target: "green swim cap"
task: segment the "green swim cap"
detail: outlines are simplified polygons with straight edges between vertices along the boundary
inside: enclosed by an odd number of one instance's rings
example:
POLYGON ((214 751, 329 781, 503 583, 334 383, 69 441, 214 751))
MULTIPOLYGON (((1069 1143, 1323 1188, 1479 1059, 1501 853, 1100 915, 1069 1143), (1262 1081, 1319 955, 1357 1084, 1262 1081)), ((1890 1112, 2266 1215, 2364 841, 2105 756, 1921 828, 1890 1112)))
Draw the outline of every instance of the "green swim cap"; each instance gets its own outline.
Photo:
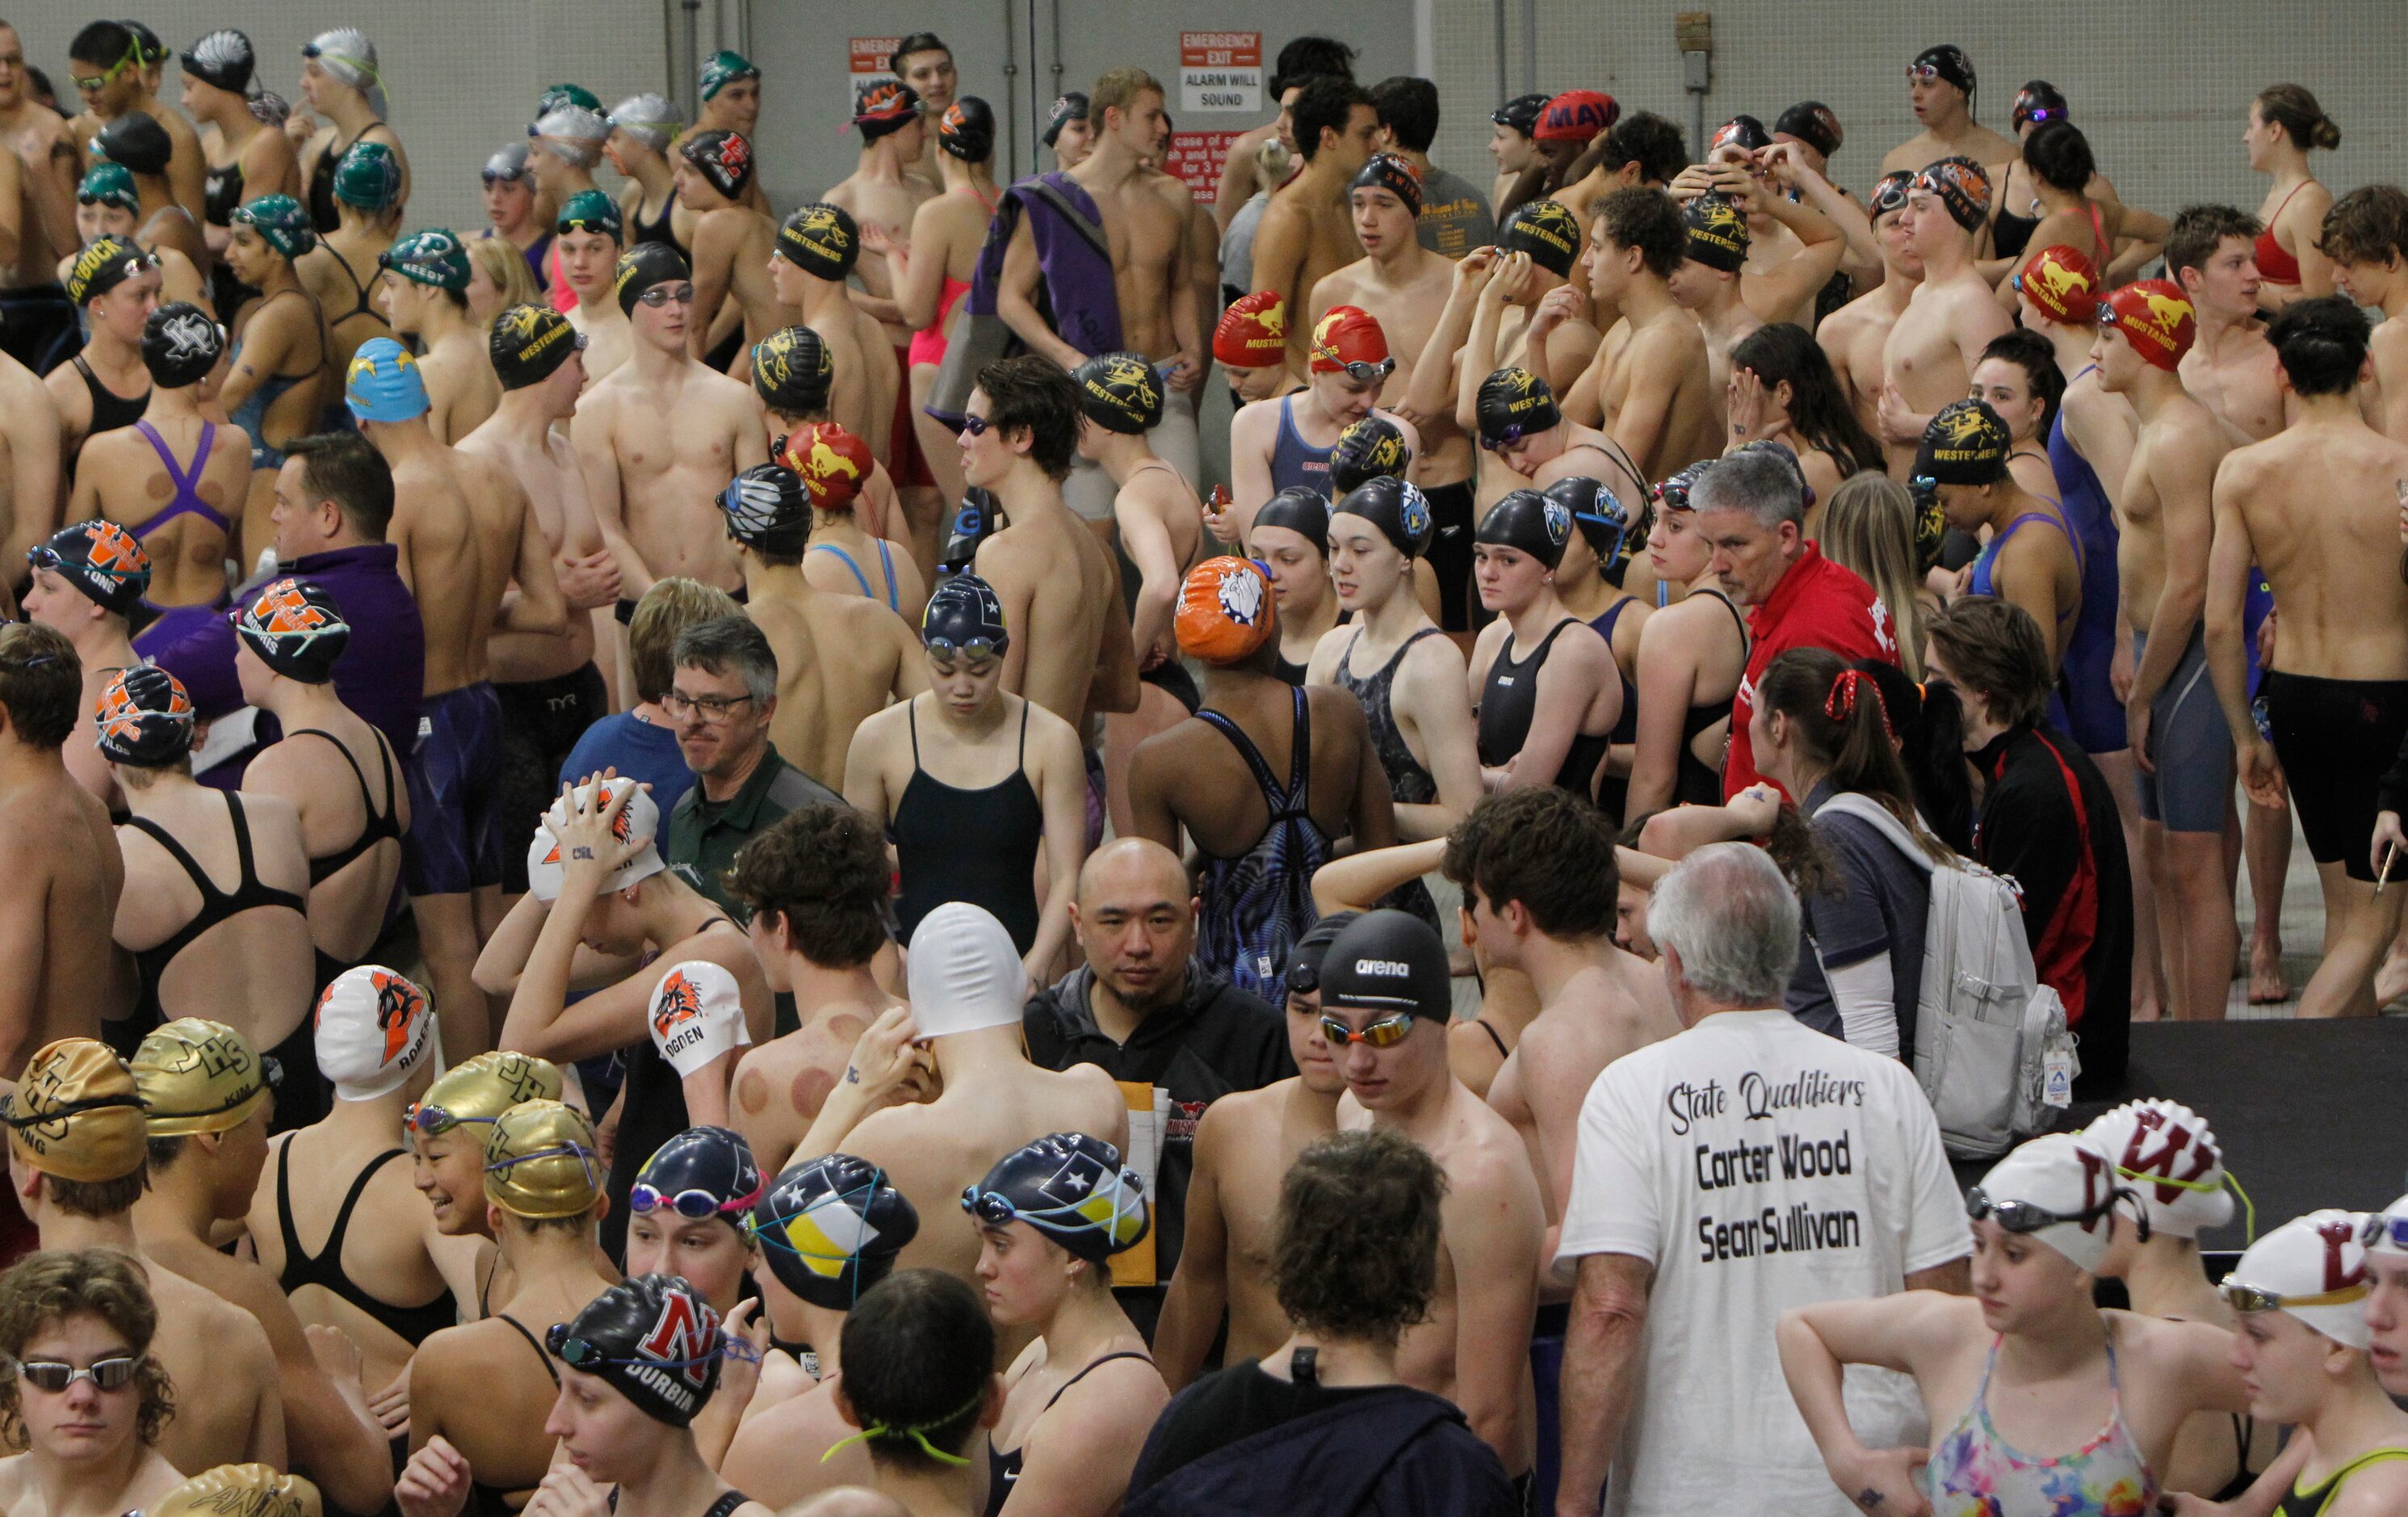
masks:
POLYGON ((291 261, 315 247, 318 239, 307 210, 294 197, 275 194, 239 205, 230 215, 231 224, 251 225, 270 246, 291 261))
POLYGON ((563 206, 555 223, 555 235, 575 230, 606 234, 615 241, 624 242, 624 223, 620 208, 606 193, 597 189, 587 189, 571 195, 563 206))
POLYGON ((372 212, 384 212, 398 202, 402 186, 402 170, 397 158, 386 144, 359 140, 345 152, 336 167, 331 185, 337 200, 372 212))
POLYGON ((601 114, 602 108, 598 97, 580 85, 565 82, 549 86, 539 98, 533 119, 539 120, 562 105, 573 105, 601 114))
POLYGON ((465 248, 457 237, 446 229, 429 229, 404 238, 378 257, 379 266, 414 282, 454 293, 465 293, 470 281, 470 268, 465 248))
POLYGON ((122 164, 104 162, 96 165, 82 180, 78 189, 77 199, 79 204, 105 204, 139 213, 139 199, 130 172, 122 164))
POLYGON ((727 85, 741 79, 760 79, 760 70, 742 55, 731 50, 722 50, 707 60, 700 69, 698 82, 700 99, 710 101, 727 85))

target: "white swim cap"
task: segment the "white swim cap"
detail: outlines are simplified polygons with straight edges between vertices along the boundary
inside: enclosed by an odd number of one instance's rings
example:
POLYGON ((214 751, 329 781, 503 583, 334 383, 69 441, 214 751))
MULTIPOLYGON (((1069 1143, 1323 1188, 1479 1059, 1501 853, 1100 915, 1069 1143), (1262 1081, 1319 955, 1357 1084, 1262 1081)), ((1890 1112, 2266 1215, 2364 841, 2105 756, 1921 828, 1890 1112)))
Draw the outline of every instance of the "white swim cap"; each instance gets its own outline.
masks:
POLYGON ((347 971, 331 982, 317 1003, 313 1043, 319 1072, 333 1083, 337 1100, 351 1102, 370 1101, 400 1088, 423 1062, 440 1066, 439 1039, 435 1036, 436 1019, 430 1001, 421 987, 396 971, 378 965, 364 965, 347 971))
POLYGON ((2128 1103, 2106 1112, 2077 1135, 2080 1142, 2110 1162, 2118 1177, 2136 1188, 2154 1230, 2194 1239, 2201 1230, 2229 1222, 2235 1206, 2219 1145, 2204 1119, 2185 1105, 2160 1098, 2128 1103))
POLYGON ((738 980, 726 967, 709 960, 691 960, 672 965, 656 983, 650 1001, 650 1030, 654 1048, 681 1078, 697 1073, 718 1057, 751 1044, 738 980))
POLYGON ((2372 1341, 2363 1306, 2369 1288, 2362 1235, 2364 1215, 2339 1209, 2321 1209, 2287 1222, 2258 1240, 2244 1252, 2222 1285, 2229 1301, 2240 1311, 2281 1310, 2345 1347, 2366 1350, 2372 1341))
POLYGON ((1976 1218, 1992 1217, 2003 1227, 2052 1247, 2084 1271, 2096 1272, 2106 1258, 2112 1239, 2110 1207, 2118 1195, 2131 1196, 2131 1188, 2116 1180, 2109 1163, 2068 1134, 2049 1134, 2020 1145, 1993 1166, 1969 1195, 1969 1208, 1976 1218), (2008 1225, 2020 1205, 2054 1219, 2032 1226, 2008 1225))
POLYGON ((928 913, 913 932, 908 958, 908 988, 914 1025, 921 1037, 938 1037, 1019 1024, 1024 1012, 1026 974, 1009 932, 990 912, 969 903, 948 903, 928 913))
MULTIPOLYGON (((634 793, 617 817, 612 832, 622 843, 643 839, 643 846, 606 878, 602 888, 605 892, 621 890, 666 868, 656 846, 660 816, 657 806, 633 778, 620 777, 606 781, 611 800, 633 789, 634 793)), ((531 893, 546 903, 558 898, 564 872, 560 845, 553 829, 566 823, 568 799, 556 799, 538 828, 527 856, 527 873, 531 893)), ((593 785, 579 785, 572 795, 580 811, 596 805, 593 785)))

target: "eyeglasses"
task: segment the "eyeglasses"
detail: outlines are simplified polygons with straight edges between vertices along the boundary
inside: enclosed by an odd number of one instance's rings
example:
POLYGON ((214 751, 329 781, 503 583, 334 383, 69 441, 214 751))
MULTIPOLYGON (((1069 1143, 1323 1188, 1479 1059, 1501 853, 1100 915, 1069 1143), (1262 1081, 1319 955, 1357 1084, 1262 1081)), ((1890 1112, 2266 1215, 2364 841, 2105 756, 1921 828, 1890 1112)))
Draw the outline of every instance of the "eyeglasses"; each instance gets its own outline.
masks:
POLYGON ((629 1193, 629 1207, 638 1215, 666 1207, 689 1220, 705 1220, 726 1213, 746 1210, 757 1201, 762 1190, 757 1184, 751 1192, 724 1201, 707 1191, 691 1189, 669 1194, 645 1181, 634 1182, 629 1193))
POLYGON ((1395 370, 1396 361, 1392 358, 1372 362, 1359 360, 1340 362, 1334 350, 1326 347, 1315 347, 1312 351, 1313 357, 1337 365, 1338 370, 1358 384, 1366 384, 1383 382, 1395 370))
POLYGON ((2371 1293, 2371 1283, 2362 1280, 2353 1285, 2312 1294, 2285 1294, 2244 1283, 2229 1279, 2220 1286, 2220 1293, 2239 1313, 2251 1314, 2300 1307, 2345 1305, 2362 1300, 2371 1293))
POLYGON ((142 1355, 119 1355, 96 1361, 88 1367, 79 1367, 58 1361, 18 1361, 14 1366, 18 1378, 52 1395, 67 1392, 78 1380, 90 1380, 96 1390, 106 1393, 122 1389, 131 1380, 143 1359, 142 1355))
POLYGON ((960 419, 960 430, 972 437, 980 437, 985 435, 994 424, 986 418, 974 414, 965 414, 960 419))
POLYGON ((2392 1250, 2408 1252, 2408 1215, 2393 1216, 2377 1213, 2368 1216, 2360 1232, 2361 1246, 2371 1250, 2386 1243, 2392 1250))
POLYGON ((1340 1048, 1361 1042, 1374 1048, 1386 1048, 1401 1041, 1410 1032, 1416 1014, 1409 1012, 1398 1012, 1369 1023, 1358 1031, 1350 1028, 1342 1021, 1325 1013, 1320 1019, 1321 1031, 1327 1041, 1340 1048))
MULTIPOLYGON (((1966 1206, 1969 1218, 1973 1221, 1991 1220, 2008 1233, 2021 1235, 2033 1234, 2052 1225, 2068 1224, 2086 1225, 2110 1213, 2117 1201, 2133 1193, 2126 1188, 2116 1188, 2101 1202, 2072 1214, 2057 1213, 2027 1201, 2011 1199, 1992 1201, 1982 1188, 1976 1185, 1968 1193, 1966 1206)), ((2143 1238, 2147 1234, 2144 1215, 2142 1220, 2143 1238)))
POLYGON ((661 699, 663 709, 673 717, 696 716, 706 723, 715 725, 726 722, 736 706, 752 700, 750 694, 731 697, 714 696, 691 697, 673 690, 661 699))
POLYGON ((691 304, 695 298, 695 288, 691 282, 673 286, 665 284, 652 286, 638 296, 638 303, 655 309, 661 309, 672 304, 691 304))

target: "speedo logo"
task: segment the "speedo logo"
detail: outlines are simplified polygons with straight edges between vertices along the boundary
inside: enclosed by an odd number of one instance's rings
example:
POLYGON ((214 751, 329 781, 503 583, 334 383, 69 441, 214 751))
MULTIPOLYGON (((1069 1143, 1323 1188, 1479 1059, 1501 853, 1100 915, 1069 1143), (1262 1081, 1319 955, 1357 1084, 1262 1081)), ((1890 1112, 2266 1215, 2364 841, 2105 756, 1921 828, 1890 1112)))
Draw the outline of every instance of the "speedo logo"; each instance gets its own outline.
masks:
POLYGON ((1410 977, 1411 967, 1403 961, 1387 960, 1359 959, 1355 961, 1354 968, 1356 974, 1384 977, 1410 977))

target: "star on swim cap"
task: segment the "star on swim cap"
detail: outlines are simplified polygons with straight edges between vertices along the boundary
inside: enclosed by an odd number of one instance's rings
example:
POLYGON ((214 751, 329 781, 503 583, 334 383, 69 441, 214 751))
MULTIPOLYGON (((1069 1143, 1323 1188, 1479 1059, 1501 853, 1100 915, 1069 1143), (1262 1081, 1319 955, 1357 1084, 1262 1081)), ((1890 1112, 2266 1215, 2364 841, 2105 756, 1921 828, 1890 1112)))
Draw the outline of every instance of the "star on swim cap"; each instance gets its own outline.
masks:
POLYGON ((1027 1224, 1078 1258, 1097 1264, 1140 1243, 1149 1232, 1151 1218, 1140 1177, 1123 1164, 1120 1150, 1107 1140, 1077 1133, 1056 1133, 1031 1143, 996 1163, 981 1183, 964 1191, 962 1206, 981 1227, 1004 1227, 1017 1221, 1027 1224))
POLYGON ((763 1255, 778 1282, 805 1302, 830 1310, 849 1310, 861 1293, 888 1276, 900 1250, 915 1237, 920 1223, 916 1210, 878 1167, 848 1154, 831 1153, 788 1168, 754 1206, 746 1221, 746 1232, 763 1248, 763 1255))

